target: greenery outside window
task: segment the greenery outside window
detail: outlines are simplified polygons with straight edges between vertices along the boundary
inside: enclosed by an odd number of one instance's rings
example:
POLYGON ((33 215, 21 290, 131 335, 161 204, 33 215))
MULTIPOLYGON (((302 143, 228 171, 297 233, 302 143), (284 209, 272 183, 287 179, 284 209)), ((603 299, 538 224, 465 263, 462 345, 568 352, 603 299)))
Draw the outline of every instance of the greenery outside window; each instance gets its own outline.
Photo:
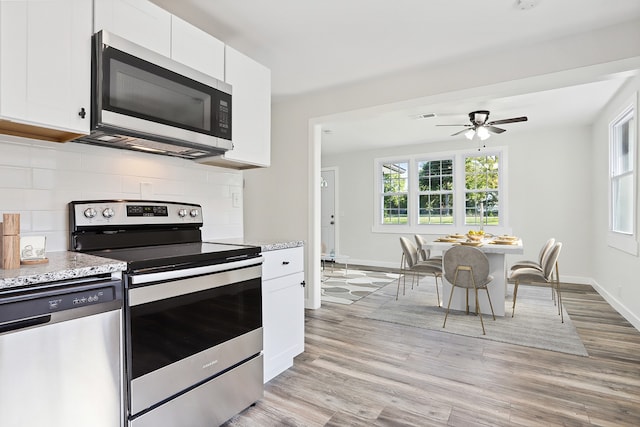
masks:
POLYGON ((386 163, 382 164, 382 180, 381 184, 382 192, 382 212, 383 224, 407 224, 408 212, 407 200, 408 198, 408 162, 396 162, 394 163, 386 163))
POLYGON ((629 105, 609 124, 609 156, 610 160, 609 177, 609 245, 633 254, 637 256, 638 248, 636 237, 636 183, 637 129, 638 125, 636 115, 637 106, 636 95, 629 105))
POLYGON ((496 155, 487 155, 485 156, 471 156, 465 157, 465 224, 470 225, 475 225, 483 227, 487 225, 497 225, 500 223, 499 208, 499 157, 496 155))
POLYGON ((418 204, 419 208, 418 217, 418 224, 453 224, 453 217, 454 213, 453 206, 454 197, 453 190, 453 159, 445 159, 441 160, 423 161, 418 162, 418 204))

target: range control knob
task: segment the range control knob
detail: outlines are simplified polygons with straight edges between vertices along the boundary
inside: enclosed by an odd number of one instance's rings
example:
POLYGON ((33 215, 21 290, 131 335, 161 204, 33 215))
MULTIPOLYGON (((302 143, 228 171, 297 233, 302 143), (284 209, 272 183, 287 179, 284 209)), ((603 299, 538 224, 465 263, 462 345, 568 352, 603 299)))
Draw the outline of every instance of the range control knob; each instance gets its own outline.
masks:
POLYGON ((97 215, 97 211, 93 208, 88 208, 84 210, 84 216, 87 218, 93 218, 97 215))
POLYGON ((188 213, 187 210, 188 209, 180 209, 178 212, 178 216, 182 218, 186 217, 188 213))
POLYGON ((112 218, 114 215, 114 210, 111 208, 107 208, 103 210, 102 214, 104 218, 112 218))
POLYGON ((194 218, 198 217, 199 215, 199 210, 197 209, 191 209, 190 212, 190 216, 194 218))

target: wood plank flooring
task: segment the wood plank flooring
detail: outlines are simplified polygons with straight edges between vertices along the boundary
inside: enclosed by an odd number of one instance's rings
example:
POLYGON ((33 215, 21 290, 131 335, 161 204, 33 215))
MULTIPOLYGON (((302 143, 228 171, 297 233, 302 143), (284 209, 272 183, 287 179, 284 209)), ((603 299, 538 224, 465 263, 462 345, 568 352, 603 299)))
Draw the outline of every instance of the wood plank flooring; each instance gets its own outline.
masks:
POLYGON ((564 304, 590 356, 583 357, 416 328, 363 318, 385 301, 383 297, 365 298, 351 305, 323 304, 319 310, 306 310, 305 352, 296 358, 294 366, 265 385, 264 398, 225 424, 231 426, 562 426, 640 426, 640 333, 621 316, 588 285, 563 285, 564 304))

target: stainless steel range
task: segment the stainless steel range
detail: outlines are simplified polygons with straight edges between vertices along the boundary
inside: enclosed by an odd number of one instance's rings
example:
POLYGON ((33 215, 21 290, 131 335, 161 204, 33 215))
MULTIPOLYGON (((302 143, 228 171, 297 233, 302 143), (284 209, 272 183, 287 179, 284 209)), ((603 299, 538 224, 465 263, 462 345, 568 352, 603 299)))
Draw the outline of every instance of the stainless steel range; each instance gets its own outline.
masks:
POLYGON ((128 262, 124 277, 124 312, 125 376, 127 380, 127 417, 129 425, 137 427, 214 426, 222 423, 263 396, 261 277, 262 258, 259 247, 201 242, 202 207, 194 204, 157 201, 110 200, 72 201, 69 206, 71 239, 70 246, 73 250, 128 262))

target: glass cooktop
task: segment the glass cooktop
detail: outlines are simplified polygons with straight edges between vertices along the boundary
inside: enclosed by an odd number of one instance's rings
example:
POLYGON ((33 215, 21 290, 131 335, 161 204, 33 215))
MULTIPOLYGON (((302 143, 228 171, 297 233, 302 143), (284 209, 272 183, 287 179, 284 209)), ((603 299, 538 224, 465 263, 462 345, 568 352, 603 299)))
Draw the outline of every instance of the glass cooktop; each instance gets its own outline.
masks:
POLYGON ((111 249, 87 252, 94 255, 127 262, 128 266, 127 272, 143 269, 168 267, 215 264, 226 262, 240 258, 248 258, 258 256, 261 251, 261 247, 253 246, 198 242, 199 243, 188 243, 147 246, 111 250, 111 249))

